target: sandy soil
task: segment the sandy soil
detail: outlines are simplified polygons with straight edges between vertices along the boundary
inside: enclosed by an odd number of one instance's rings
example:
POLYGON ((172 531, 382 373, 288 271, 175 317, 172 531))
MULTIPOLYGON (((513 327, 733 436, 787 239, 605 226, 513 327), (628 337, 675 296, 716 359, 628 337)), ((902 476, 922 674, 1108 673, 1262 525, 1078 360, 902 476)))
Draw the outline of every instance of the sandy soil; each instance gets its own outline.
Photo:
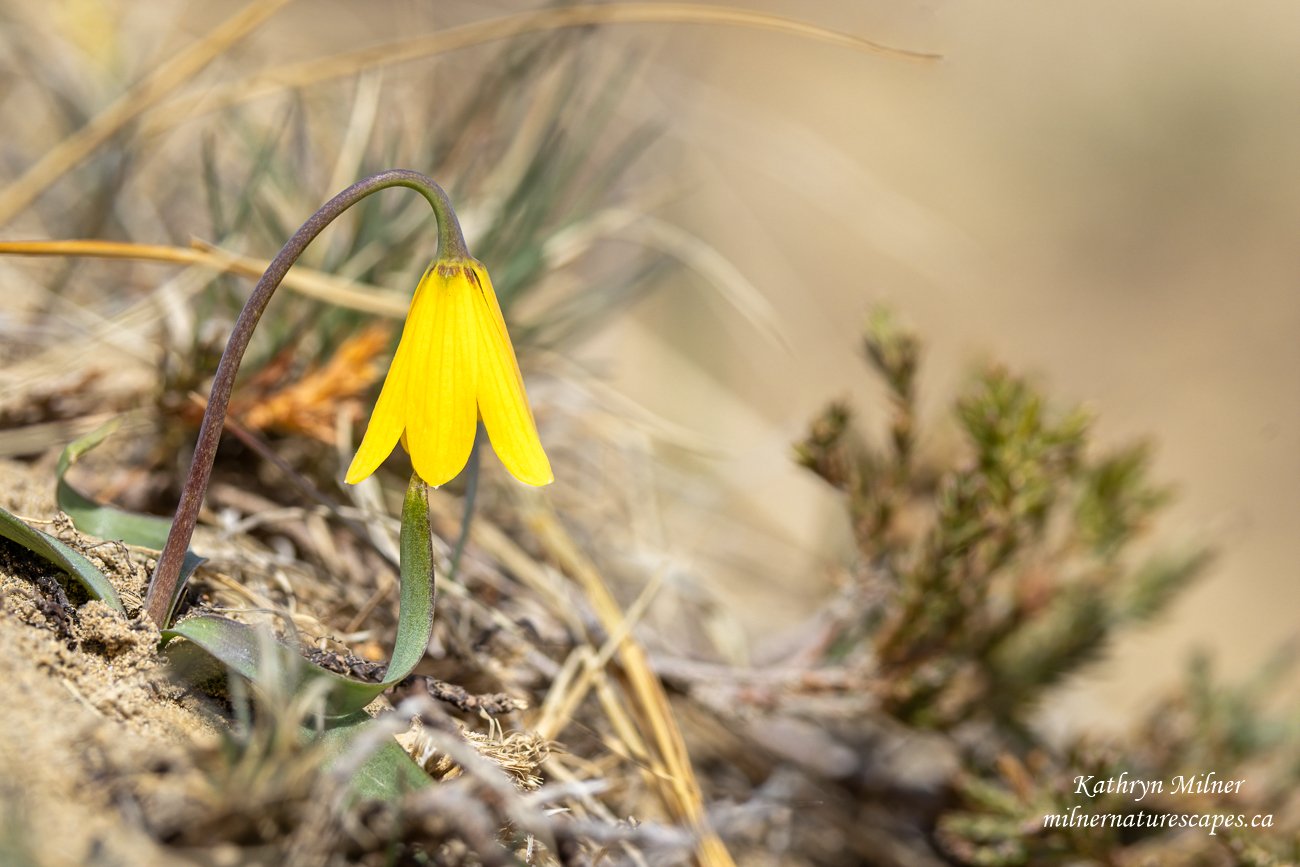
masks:
MULTIPOLYGON (((67 865, 108 864, 178 864, 176 852, 162 849, 142 827, 142 808, 147 806, 152 822, 166 823, 170 812, 184 807, 194 785, 193 748, 215 741, 217 721, 198 699, 170 682, 156 650, 158 632, 147 620, 126 620, 98 600, 88 600, 59 570, 7 540, 0 540, 0 658, 5 659, 5 699, 0 705, 0 828, 0 862, 11 864, 67 865)), ((0 463, 0 505, 34 522, 55 516, 49 475, 6 460, 0 463)), ((86 543, 66 523, 56 522, 44 528, 84 551, 109 575, 129 603, 137 602, 147 576, 146 565, 117 546, 86 543)))

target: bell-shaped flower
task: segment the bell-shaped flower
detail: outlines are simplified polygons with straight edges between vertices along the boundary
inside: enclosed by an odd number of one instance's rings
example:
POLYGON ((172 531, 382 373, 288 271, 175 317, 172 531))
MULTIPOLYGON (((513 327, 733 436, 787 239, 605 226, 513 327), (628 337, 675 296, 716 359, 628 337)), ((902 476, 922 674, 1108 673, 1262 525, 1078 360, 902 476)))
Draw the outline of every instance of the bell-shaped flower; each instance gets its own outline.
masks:
POLYGON ((553 482, 552 470, 539 438, 514 350, 488 274, 480 262, 469 258, 436 261, 423 276, 415 292, 398 347, 361 444, 347 472, 346 481, 354 485, 371 475, 401 440, 409 452, 415 472, 429 485, 436 486, 450 481, 466 467, 480 417, 493 447, 506 469, 521 482, 538 487, 553 482))

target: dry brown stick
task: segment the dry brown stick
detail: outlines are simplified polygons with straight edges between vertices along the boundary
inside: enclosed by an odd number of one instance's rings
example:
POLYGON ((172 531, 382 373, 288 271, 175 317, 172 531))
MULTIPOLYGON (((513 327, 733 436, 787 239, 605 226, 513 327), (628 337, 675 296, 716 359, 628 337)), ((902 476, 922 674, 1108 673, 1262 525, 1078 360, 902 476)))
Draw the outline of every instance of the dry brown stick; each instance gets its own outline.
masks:
POLYGON ((81 128, 61 141, 0 192, 0 225, 6 223, 35 200, 52 183, 79 164, 104 143, 129 123, 187 81, 217 57, 257 28, 291 0, 254 0, 205 37, 174 55, 118 98, 81 128))

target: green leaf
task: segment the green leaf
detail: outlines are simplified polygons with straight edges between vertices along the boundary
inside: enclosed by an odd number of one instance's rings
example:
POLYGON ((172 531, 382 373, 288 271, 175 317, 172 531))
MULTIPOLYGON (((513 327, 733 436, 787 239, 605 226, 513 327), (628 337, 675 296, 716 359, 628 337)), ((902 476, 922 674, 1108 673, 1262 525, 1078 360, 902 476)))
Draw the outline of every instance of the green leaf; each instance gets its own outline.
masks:
POLYGON ((428 513, 427 486, 414 474, 405 497, 401 534, 399 619, 394 649, 384 682, 363 682, 312 664, 293 648, 268 638, 264 630, 215 615, 195 615, 163 631, 164 642, 178 636, 192 642, 237 674, 258 684, 270 672, 296 672, 298 688, 317 680, 327 681, 326 716, 333 718, 346 717, 357 712, 384 691, 404 679, 424 657, 432 631, 435 603, 433 561, 428 513))
POLYGON ((0 509, 0 534, 63 569, 80 582, 93 597, 101 600, 119 612, 125 614, 125 610, 115 589, 104 574, 82 554, 49 535, 31 527, 7 511, 0 509))
MULTIPOLYGON (((363 798, 391 801, 412 790, 430 785, 431 778, 393 738, 383 738, 378 747, 371 752, 351 776, 350 785, 353 791, 363 798)), ((358 748, 357 740, 378 722, 363 712, 356 712, 346 717, 331 720, 324 730, 314 735, 322 750, 325 769, 330 769, 349 753, 358 748)))
POLYGON ((69 515, 76 527, 83 532, 103 538, 115 538, 137 545, 161 550, 170 527, 170 522, 162 518, 131 513, 98 502, 84 495, 66 480, 65 475, 81 456, 98 446, 121 426, 121 418, 115 418, 65 447, 59 458, 57 468, 57 497, 59 508, 69 515))
MULTIPOLYGON (((105 539, 116 539, 134 545, 159 551, 163 548, 171 526, 171 521, 159 517, 128 512, 96 501, 86 496, 67 481, 66 474, 81 456, 95 448, 120 427, 122 421, 119 416, 67 445, 59 457, 56 474, 57 484, 56 498, 59 508, 69 516, 78 530, 105 539)), ((176 585, 178 594, 183 590, 188 578, 205 560, 191 550, 187 550, 182 564, 180 579, 176 585)), ((174 610, 178 599, 169 600, 168 619, 174 610)))

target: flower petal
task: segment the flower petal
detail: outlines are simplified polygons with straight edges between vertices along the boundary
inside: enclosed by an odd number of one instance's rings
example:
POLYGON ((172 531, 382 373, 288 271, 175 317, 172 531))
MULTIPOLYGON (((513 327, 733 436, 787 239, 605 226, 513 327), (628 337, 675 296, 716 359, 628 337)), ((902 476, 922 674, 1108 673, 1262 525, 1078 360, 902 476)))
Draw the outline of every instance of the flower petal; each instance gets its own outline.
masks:
POLYGON ((414 303, 407 323, 415 323, 410 357, 411 371, 407 379, 407 439, 415 471, 428 485, 439 486, 454 478, 467 464, 477 425, 477 411, 475 403, 479 371, 478 339, 475 328, 474 292, 462 264, 437 263, 414 303))
POLYGON ((493 447, 506 469, 519 481, 536 486, 550 484, 554 478, 549 462, 542 447, 516 358, 497 299, 486 271, 475 263, 469 272, 470 281, 478 283, 474 295, 476 325, 478 330, 480 376, 477 393, 478 408, 493 447))
MULTIPOLYGON (((399 343, 361 443, 346 473, 345 480, 348 484, 355 484, 369 477, 390 455, 403 433, 406 422, 406 403, 407 381, 410 375, 410 333, 414 317, 408 315, 399 343)), ((424 283, 423 279, 415 292, 417 300, 424 283)))

